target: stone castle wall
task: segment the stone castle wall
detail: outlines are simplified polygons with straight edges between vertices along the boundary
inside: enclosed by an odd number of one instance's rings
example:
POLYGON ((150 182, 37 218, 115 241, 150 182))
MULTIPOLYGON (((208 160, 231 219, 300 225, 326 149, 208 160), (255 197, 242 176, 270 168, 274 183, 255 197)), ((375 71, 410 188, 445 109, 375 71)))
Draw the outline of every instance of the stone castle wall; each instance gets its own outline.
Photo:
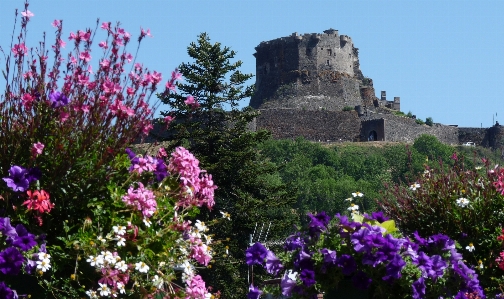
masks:
POLYGON ((303 137, 308 140, 315 141, 331 142, 338 141, 358 141, 360 133, 360 120, 356 112, 341 112, 318 110, 320 111, 305 111, 297 109, 260 109, 261 114, 256 119, 254 125, 256 129, 265 129, 270 131, 275 139, 294 139, 297 137, 303 137))

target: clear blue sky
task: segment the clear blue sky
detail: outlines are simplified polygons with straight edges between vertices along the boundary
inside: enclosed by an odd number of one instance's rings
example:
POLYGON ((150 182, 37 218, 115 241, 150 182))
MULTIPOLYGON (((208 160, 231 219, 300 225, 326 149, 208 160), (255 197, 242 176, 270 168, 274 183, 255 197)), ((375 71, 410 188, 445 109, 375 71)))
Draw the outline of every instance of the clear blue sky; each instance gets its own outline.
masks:
MULTIPOLYGON (((64 37, 72 31, 89 27, 94 28, 96 20, 118 22, 136 38, 141 28, 150 28, 154 38, 144 40, 138 58, 145 66, 163 73, 165 80, 176 66, 189 60, 185 48, 202 32, 207 32, 213 41, 218 41, 238 52, 237 59, 243 60, 243 72, 255 73, 254 47, 261 42, 289 35, 293 33, 319 33, 331 27, 352 38, 355 46, 359 48, 361 69, 364 75, 373 79, 377 97, 381 90, 386 90, 388 98, 401 96, 401 111, 410 111, 422 119, 429 117, 442 124, 457 124, 462 127, 487 127, 492 125, 492 118, 504 124, 504 102, 502 98, 504 32, 504 0, 329 0, 325 1, 311 0, 186 0, 182 1, 158 0, 93 0, 81 1, 59 0, 31 0, 30 9, 35 15, 29 25, 29 44, 34 46, 45 30, 50 41, 54 31, 50 24, 55 19, 64 19, 64 37)), ((0 44, 5 50, 9 47, 15 8, 23 8, 23 0, 2 0, 0 12, 0 44)), ((0 57, 0 69, 4 69, 4 60, 0 57)))

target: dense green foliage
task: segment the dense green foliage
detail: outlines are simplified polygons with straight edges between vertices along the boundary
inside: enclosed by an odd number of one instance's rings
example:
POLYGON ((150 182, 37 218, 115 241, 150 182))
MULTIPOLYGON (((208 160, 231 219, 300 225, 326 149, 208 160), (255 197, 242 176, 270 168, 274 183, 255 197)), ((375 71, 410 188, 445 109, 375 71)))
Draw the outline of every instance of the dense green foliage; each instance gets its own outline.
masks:
POLYGON ((447 166, 453 165, 453 160, 449 158, 455 151, 465 157, 467 167, 473 167, 480 157, 491 157, 495 162, 498 157, 488 149, 449 146, 438 141, 434 136, 424 135, 415 140, 414 145, 400 144, 391 144, 380 146, 373 146, 369 143, 364 145, 352 144, 342 144, 331 146, 325 146, 299 138, 295 140, 269 140, 263 143, 259 148, 262 154, 280 167, 280 175, 286 184, 296 186, 298 190, 296 208, 301 216, 308 212, 325 211, 329 213, 345 212, 349 204, 345 199, 350 197, 353 192, 361 192, 365 195, 359 204, 363 213, 376 210, 375 199, 381 198, 380 192, 388 185, 403 183, 408 185, 419 175, 424 172, 425 167, 438 168, 440 159, 447 166))
POLYGON ((248 290, 246 278, 248 268, 243 263, 245 250, 249 245, 249 236, 253 234, 256 225, 271 224, 268 240, 285 237, 298 217, 291 210, 294 198, 292 193, 278 176, 276 165, 263 158, 256 149, 258 144, 270 138, 270 134, 266 131, 254 132, 247 131, 246 126, 257 114, 249 109, 241 110, 237 108, 239 101, 252 95, 253 87, 243 85, 253 75, 240 73, 241 61, 231 62, 236 53, 227 47, 222 47, 220 43, 211 43, 208 35, 202 33, 196 43, 191 43, 187 52, 194 62, 181 64, 179 70, 185 80, 177 85, 179 92, 160 98, 164 103, 169 105, 170 111, 164 114, 176 118, 169 128, 170 138, 173 146, 184 145, 200 159, 201 167, 211 173, 218 188, 215 193, 216 207, 210 215, 200 215, 199 219, 204 220, 220 215, 220 211, 231 214, 231 220, 212 227, 216 241, 212 247, 216 253, 211 270, 203 271, 203 275, 208 284, 221 291, 224 298, 244 298, 248 290), (196 104, 187 101, 189 96, 193 96, 196 104))

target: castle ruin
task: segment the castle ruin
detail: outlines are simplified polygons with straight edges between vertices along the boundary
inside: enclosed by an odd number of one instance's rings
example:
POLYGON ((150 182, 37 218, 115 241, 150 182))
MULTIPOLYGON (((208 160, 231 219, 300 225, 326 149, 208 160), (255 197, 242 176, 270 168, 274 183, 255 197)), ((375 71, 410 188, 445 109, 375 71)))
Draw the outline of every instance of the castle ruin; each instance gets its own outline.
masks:
POLYGON ((321 33, 303 34, 293 33, 292 35, 260 43, 255 49, 256 67, 256 91, 250 102, 251 107, 260 110, 261 114, 252 125, 257 129, 268 129, 275 138, 294 138, 300 136, 314 141, 388 141, 412 142, 422 134, 430 134, 435 136, 441 141, 448 144, 459 144, 459 128, 437 124, 430 126, 420 124, 414 119, 395 115, 393 111, 400 111, 401 104, 398 96, 392 101, 387 100, 386 92, 382 90, 380 99, 376 97, 372 79, 365 77, 360 69, 358 48, 354 46, 352 39, 346 35, 340 35, 337 30, 329 29, 321 33))

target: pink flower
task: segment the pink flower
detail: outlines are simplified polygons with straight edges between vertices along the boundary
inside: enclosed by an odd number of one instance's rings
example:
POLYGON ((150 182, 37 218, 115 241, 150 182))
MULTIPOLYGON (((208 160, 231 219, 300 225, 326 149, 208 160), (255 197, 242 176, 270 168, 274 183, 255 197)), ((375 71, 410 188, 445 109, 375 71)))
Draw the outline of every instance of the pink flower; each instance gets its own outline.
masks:
POLYGON ((176 87, 173 81, 168 81, 165 86, 169 91, 175 91, 176 87))
POLYGON ((60 26, 61 25, 61 21, 59 20, 54 20, 51 24, 52 26, 56 28, 60 26))
POLYGON ((33 157, 38 157, 36 156, 41 155, 45 146, 41 142, 37 142, 32 145, 31 152, 33 157))
POLYGON ((177 69, 176 70, 172 72, 172 79, 173 81, 181 79, 182 76, 181 73, 179 73, 177 69))
POLYGON ((19 44, 15 44, 13 48, 11 50, 14 54, 14 56, 16 56, 20 57, 27 54, 28 49, 23 42, 19 44))
POLYGON ((195 100, 193 96, 189 95, 184 102, 187 105, 193 108, 193 109, 195 108, 197 108, 201 105, 196 101, 195 100))
POLYGON ((207 245, 203 244, 199 244, 201 245, 196 245, 191 247, 191 250, 190 257, 194 259, 200 263, 201 264, 207 266, 210 261, 212 257, 208 254, 208 250, 207 245))
POLYGON ((79 37, 81 39, 84 41, 89 41, 91 34, 91 32, 89 31, 84 32, 82 31, 78 31, 79 37))
POLYGON ((165 149, 161 147, 162 148, 159 148, 157 156, 159 158, 163 158, 168 156, 165 149))
POLYGON ((122 201, 129 205, 133 206, 136 209, 142 212, 143 217, 151 217, 154 213, 156 211, 157 205, 154 194, 151 190, 145 188, 143 184, 139 182, 138 184, 138 188, 136 189, 132 186, 128 189, 128 193, 122 197, 122 201))
POLYGON ((25 108, 30 108, 32 104, 35 99, 31 94, 27 93, 24 93, 22 97, 22 103, 25 108))
POLYGON ((162 74, 155 71, 154 70, 151 76, 152 79, 154 83, 155 84, 159 83, 162 79, 162 74))
POLYGON ((74 65, 77 64, 77 59, 73 56, 71 56, 70 59, 70 63, 74 65))
POLYGON ((58 42, 61 48, 65 48, 66 44, 67 43, 62 40, 60 39, 59 38, 58 42))
POLYGON ((164 121, 167 126, 176 118, 169 115, 164 117, 164 121))
POLYGON ((102 40, 99 44, 99 48, 100 47, 104 49, 108 49, 108 46, 107 42, 103 41, 102 40))
POLYGON ((141 37, 146 37, 144 36, 153 37, 150 32, 150 29, 146 29, 148 30, 146 31, 145 32, 143 28, 141 28, 141 37))
POLYGON ((130 62, 134 59, 133 58, 132 54, 129 53, 125 55, 126 60, 129 62, 130 62))
POLYGON ((54 204, 50 202, 50 198, 48 193, 46 191, 42 190, 37 190, 33 192, 29 190, 27 191, 28 199, 29 200, 24 201, 22 205, 26 205, 28 210, 34 210, 40 212, 38 213, 42 213, 46 212, 49 213, 51 210, 55 205, 54 204))
POLYGON ((104 29, 105 30, 110 30, 110 23, 108 22, 103 22, 100 28, 104 29))
POLYGON ((24 17, 28 18, 28 19, 34 16, 34 15, 31 11, 27 10, 22 12, 21 11, 21 15, 24 17))
POLYGON ((88 70, 87 68, 88 73, 93 74, 92 65, 88 65, 88 70))
POLYGON ((61 123, 64 123, 69 117, 70 116, 69 113, 63 112, 61 112, 59 116, 59 119, 61 123))
POLYGON ((73 40, 77 38, 78 37, 75 33, 71 32, 70 31, 70 35, 68 39, 71 40, 73 40))
POLYGON ((142 132, 144 135, 148 135, 151 130, 153 129, 153 125, 149 123, 147 125, 143 126, 142 131, 142 132))
POLYGON ((85 51, 81 52, 79 57, 80 59, 85 61, 88 62, 90 61, 92 57, 91 56, 88 51, 85 51))
POLYGON ((206 288, 205 283, 201 277, 200 275, 196 275, 190 280, 192 281, 187 282, 186 293, 187 297, 185 298, 198 299, 205 299, 208 292, 206 288))

